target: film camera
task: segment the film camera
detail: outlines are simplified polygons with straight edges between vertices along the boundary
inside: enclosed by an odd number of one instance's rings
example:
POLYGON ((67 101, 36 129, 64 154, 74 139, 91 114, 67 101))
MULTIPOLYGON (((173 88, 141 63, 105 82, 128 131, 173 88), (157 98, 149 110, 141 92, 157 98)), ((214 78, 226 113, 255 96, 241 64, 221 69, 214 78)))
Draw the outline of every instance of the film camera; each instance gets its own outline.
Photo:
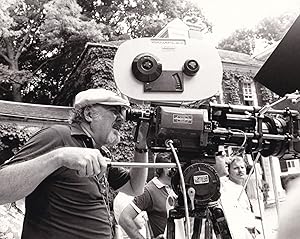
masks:
MULTIPOLYGON (((148 136, 148 145, 150 149, 157 151, 166 149, 166 141, 171 139, 178 151, 191 157, 195 155, 212 156, 217 152, 219 145, 245 146, 248 152, 260 151, 263 156, 273 155, 279 157, 288 152, 298 154, 300 150, 300 132, 299 111, 288 108, 279 109, 234 105, 224 105, 212 103, 203 104, 198 110, 185 107, 183 103, 199 100, 203 100, 213 96, 221 89, 222 73, 222 64, 216 49, 206 42, 193 39, 166 39, 142 38, 128 41, 122 44, 117 51, 114 61, 114 74, 116 83, 120 91, 134 101, 150 103, 150 107, 145 110, 128 110, 126 118, 133 121, 146 120, 150 122, 150 128, 148 136)), ((299 95, 287 94, 287 97, 299 99, 299 95)))
MULTIPOLYGON (((183 174, 184 183, 188 189, 185 193, 178 174, 173 177, 172 185, 179 197, 179 207, 173 218, 183 217, 182 200, 187 193, 189 198, 189 210, 193 216, 203 217, 203 213, 210 204, 216 202, 219 198, 220 181, 216 172, 211 165, 220 145, 229 146, 243 146, 248 153, 260 152, 262 156, 276 156, 281 157, 287 154, 291 157, 297 157, 300 153, 300 114, 298 110, 287 107, 280 109, 272 108, 275 104, 261 108, 257 107, 230 105, 224 105, 207 102, 197 109, 185 107, 188 102, 207 99, 215 95, 221 89, 222 73, 222 66, 220 58, 216 49, 206 42, 193 39, 166 39, 142 38, 128 41, 122 44, 117 51, 114 61, 114 75, 117 86, 121 92, 136 102, 150 103, 149 108, 141 110, 127 110, 126 119, 138 122, 142 120, 148 120, 150 125, 147 140, 149 148, 154 151, 166 151, 176 149, 183 174)), ((231 238, 226 223, 213 224, 214 230, 224 238, 231 238)), ((220 218, 224 218, 224 214, 220 211, 212 212, 217 208, 213 207, 211 212, 214 217, 213 221, 221 222, 220 218)), ((286 94, 286 99, 299 100, 299 94, 286 94)))

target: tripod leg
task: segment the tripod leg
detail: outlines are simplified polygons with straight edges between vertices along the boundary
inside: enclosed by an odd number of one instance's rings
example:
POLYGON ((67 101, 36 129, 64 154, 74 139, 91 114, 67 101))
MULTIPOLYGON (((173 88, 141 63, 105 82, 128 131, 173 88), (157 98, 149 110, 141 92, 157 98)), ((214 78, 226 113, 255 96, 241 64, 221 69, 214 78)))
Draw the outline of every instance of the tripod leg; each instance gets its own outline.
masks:
POLYGON ((195 217, 194 220, 193 232, 192 239, 199 239, 200 237, 202 226, 202 218, 195 217))
POLYGON ((167 220, 167 239, 175 239, 175 224, 174 219, 169 217, 167 220))
POLYGON ((218 207, 215 207, 211 209, 212 220, 215 233, 218 237, 218 238, 227 239, 232 239, 230 231, 224 214, 222 209, 218 207))
POLYGON ((212 222, 208 216, 205 221, 205 239, 212 239, 213 233, 212 235, 213 227, 212 222))

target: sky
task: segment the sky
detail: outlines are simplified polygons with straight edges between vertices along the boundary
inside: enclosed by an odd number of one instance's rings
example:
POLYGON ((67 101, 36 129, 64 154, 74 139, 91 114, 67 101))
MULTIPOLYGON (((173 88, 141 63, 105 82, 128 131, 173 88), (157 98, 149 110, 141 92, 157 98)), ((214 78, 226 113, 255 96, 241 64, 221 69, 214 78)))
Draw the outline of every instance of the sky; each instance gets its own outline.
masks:
POLYGON ((282 13, 292 11, 297 11, 300 15, 300 0, 233 0, 195 0, 199 5, 202 9, 204 14, 213 24, 214 38, 217 42, 222 39, 230 35, 235 30, 243 27, 250 28, 254 27, 257 23, 265 17, 270 16, 276 16, 282 13))

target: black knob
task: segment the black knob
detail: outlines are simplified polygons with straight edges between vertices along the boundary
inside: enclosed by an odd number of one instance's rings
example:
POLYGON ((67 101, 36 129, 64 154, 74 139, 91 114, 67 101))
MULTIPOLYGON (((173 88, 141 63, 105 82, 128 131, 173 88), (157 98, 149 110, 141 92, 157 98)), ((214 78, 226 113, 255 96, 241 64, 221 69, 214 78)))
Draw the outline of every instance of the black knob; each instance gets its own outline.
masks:
POLYGON ((148 53, 142 53, 135 57, 132 63, 132 71, 134 75, 139 81, 146 82, 150 82, 154 81, 161 75, 162 71, 162 66, 154 56, 148 53))
POLYGON ((189 76, 193 76, 199 71, 200 67, 197 61, 195 60, 186 60, 183 67, 183 73, 189 76))

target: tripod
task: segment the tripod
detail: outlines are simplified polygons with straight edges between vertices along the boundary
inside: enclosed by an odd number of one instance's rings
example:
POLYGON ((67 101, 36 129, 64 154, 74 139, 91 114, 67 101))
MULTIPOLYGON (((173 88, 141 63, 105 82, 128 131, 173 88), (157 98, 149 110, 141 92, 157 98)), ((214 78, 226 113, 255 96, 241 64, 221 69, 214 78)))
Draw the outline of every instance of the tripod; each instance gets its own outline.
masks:
MULTIPOLYGON (((194 218, 194 222, 192 235, 192 239, 199 239, 201 234, 203 220, 205 220, 204 231, 204 238, 209 239, 213 238, 213 230, 216 238, 221 239, 232 239, 222 208, 219 207, 217 201, 206 206, 197 207, 193 210, 189 210, 190 214, 194 218)), ((184 217, 185 214, 184 209, 185 208, 179 207, 169 210, 169 216, 167 220, 167 239, 175 239, 175 219, 180 219, 184 217)))
POLYGON ((218 239, 232 239, 232 238, 223 210, 219 205, 218 201, 220 197, 220 179, 215 169, 207 163, 201 163, 197 162, 188 164, 180 178, 180 174, 176 174, 172 179, 172 186, 177 195, 176 203, 173 203, 173 208, 169 207, 168 208, 169 213, 167 221, 167 239, 175 239, 175 219, 180 219, 184 217, 186 218, 187 231, 186 229, 187 237, 189 239, 192 232, 192 239, 199 239, 201 233, 203 220, 205 220, 205 239, 212 239, 214 233, 218 239), (190 217, 194 218, 193 230, 190 231, 190 217))

